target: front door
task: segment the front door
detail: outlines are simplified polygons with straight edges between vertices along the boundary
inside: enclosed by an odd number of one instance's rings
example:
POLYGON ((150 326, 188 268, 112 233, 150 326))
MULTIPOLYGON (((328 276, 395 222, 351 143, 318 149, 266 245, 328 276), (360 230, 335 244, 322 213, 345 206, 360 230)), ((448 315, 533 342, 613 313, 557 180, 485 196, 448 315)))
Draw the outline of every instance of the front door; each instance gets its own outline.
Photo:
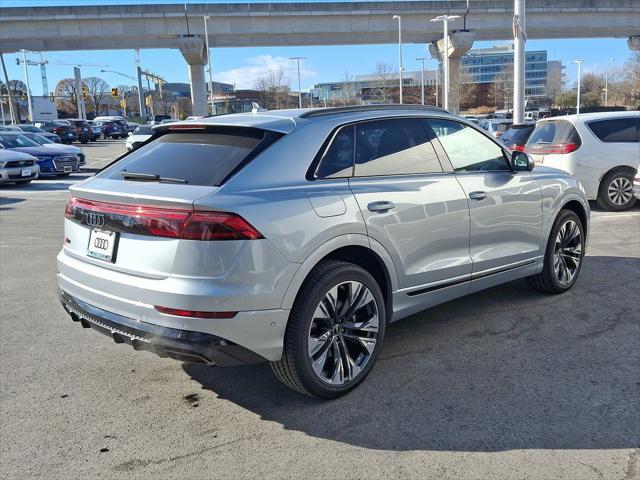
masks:
POLYGON ((467 198, 470 214, 470 252, 473 264, 473 281, 481 287, 502 282, 508 277, 516 278, 524 272, 533 272, 544 253, 541 240, 542 230, 542 195, 538 182, 530 172, 513 172, 505 151, 495 142, 473 128, 455 121, 440 119, 430 119, 429 123, 447 154, 467 198))

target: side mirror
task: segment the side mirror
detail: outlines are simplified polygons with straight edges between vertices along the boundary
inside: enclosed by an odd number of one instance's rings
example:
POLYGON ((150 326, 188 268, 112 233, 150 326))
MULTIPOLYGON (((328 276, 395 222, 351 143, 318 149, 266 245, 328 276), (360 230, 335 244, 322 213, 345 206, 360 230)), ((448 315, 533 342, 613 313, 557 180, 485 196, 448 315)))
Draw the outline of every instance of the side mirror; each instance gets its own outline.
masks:
POLYGON ((512 167, 514 171, 531 171, 534 169, 535 163, 531 157, 527 153, 520 151, 513 151, 511 158, 512 167))

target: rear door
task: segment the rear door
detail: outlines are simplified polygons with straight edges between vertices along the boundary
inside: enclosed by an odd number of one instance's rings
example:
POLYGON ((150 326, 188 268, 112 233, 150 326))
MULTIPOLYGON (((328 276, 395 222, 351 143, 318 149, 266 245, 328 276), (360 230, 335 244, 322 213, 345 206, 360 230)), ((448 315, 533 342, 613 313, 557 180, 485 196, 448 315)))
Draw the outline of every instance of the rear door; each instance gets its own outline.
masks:
POLYGON ((353 176, 349 181, 350 187, 358 202, 370 237, 382 245, 394 260, 401 288, 409 295, 420 295, 418 302, 424 305, 438 302, 425 295, 432 291, 439 301, 449 295, 453 298, 466 292, 471 268, 469 252, 469 228, 468 207, 464 192, 451 171, 445 170, 440 162, 423 119, 415 118, 398 118, 369 121, 356 124, 352 132, 355 136, 355 163, 353 176))
POLYGON ((502 148, 484 134, 462 123, 446 119, 430 119, 429 124, 445 150, 468 200, 470 215, 470 249, 473 266, 473 288, 483 288, 488 285, 500 283, 508 277, 524 268, 533 268, 541 253, 542 217, 542 198, 540 186, 530 172, 514 172, 502 148))

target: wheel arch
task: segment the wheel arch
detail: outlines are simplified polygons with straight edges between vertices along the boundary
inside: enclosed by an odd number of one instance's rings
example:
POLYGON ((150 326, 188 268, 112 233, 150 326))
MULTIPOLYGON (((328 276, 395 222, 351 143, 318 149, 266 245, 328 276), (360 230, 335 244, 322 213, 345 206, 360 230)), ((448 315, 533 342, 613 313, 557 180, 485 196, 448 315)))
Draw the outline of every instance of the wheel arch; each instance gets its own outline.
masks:
POLYGON ((572 211, 578 216, 582 223, 583 228, 586 236, 589 226, 589 215, 584 207, 579 201, 575 200, 570 200, 564 204, 561 208, 561 210, 564 209, 572 211))
POLYGON ((620 165, 613 167, 608 170, 601 175, 598 182, 598 193, 605 177, 612 173, 619 172, 624 172, 632 174, 630 175, 635 175, 638 173, 638 169, 633 167, 629 165, 620 165))
POLYGON ((398 282, 396 272, 391 258, 384 248, 376 242, 363 235, 348 235, 334 238, 317 249, 301 264, 284 296, 282 308, 288 310, 292 308, 299 291, 313 269, 323 262, 329 260, 336 260, 356 264, 371 274, 378 283, 384 296, 387 321, 391 318, 393 310, 393 293, 397 288, 398 282))

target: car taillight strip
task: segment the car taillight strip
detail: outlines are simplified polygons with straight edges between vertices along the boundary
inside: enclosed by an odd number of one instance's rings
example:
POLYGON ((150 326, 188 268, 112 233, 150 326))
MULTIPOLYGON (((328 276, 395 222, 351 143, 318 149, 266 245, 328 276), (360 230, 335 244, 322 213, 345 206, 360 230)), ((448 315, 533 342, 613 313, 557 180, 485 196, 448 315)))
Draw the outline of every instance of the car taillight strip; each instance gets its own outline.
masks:
POLYGON ((552 144, 540 146, 536 145, 532 145, 531 147, 527 148, 527 153, 540 154, 565 154, 570 153, 577 150, 581 145, 577 143, 559 143, 557 144, 552 144))
POLYGON ((196 211, 187 209, 117 204, 108 202, 94 201, 70 197, 65 207, 65 217, 74 222, 98 228, 143 235, 190 240, 216 241, 227 240, 252 240, 264 238, 261 234, 243 218, 233 213, 213 211, 196 211))

